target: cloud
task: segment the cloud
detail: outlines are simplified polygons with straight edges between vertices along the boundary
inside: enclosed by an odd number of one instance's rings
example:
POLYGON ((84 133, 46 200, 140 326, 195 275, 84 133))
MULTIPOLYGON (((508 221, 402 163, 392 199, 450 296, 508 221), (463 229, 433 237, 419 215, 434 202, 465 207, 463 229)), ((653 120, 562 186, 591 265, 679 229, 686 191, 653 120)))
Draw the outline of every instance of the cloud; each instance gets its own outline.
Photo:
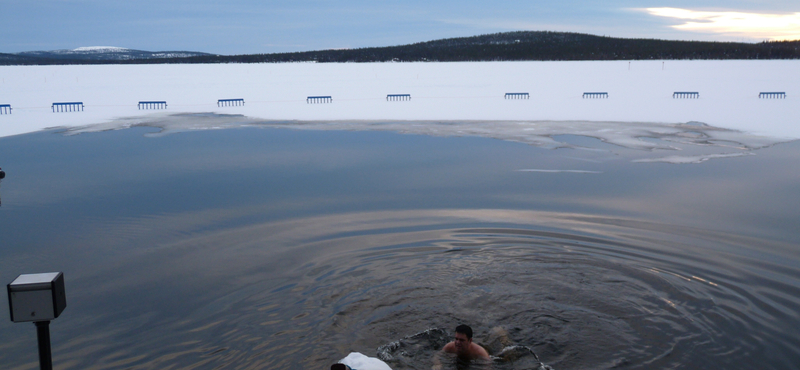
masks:
POLYGON ((700 11, 685 9, 663 7, 665 8, 647 8, 643 10, 655 16, 678 19, 685 22, 671 27, 679 30, 719 34, 731 36, 776 40, 800 40, 800 12, 785 14, 770 14, 727 11, 700 11))

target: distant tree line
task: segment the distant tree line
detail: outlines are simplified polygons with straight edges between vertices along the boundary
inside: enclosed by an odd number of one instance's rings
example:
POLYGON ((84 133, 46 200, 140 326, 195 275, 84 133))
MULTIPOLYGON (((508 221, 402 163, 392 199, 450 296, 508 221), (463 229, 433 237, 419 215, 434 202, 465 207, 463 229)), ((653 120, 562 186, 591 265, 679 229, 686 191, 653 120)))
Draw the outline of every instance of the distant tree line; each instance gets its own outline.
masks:
POLYGON ((683 60, 696 59, 720 60, 727 59, 800 59, 800 41, 781 41, 754 43, 686 41, 676 41, 649 39, 626 39, 575 33, 536 31, 520 31, 459 38, 444 39, 399 46, 266 54, 232 55, 206 55, 190 57, 122 60, 60 60, 17 56, 13 54, 0 54, 0 65, 55 64, 154 64, 177 63, 274 63, 297 62, 446 62, 469 61, 575 61, 679 59, 683 60))

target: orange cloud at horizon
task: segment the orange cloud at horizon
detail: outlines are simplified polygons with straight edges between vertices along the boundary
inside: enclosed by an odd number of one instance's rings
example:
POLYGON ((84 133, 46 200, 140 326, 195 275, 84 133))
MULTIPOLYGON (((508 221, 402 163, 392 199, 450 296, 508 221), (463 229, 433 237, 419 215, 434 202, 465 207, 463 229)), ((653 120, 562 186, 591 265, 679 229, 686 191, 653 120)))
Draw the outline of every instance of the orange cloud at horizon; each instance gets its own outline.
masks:
POLYGON ((685 22, 671 27, 679 30, 719 34, 731 36, 773 40, 800 40, 800 12, 785 14, 774 14, 752 13, 729 11, 700 11, 685 9, 665 7, 661 8, 649 8, 643 9, 651 15, 682 20, 685 22))

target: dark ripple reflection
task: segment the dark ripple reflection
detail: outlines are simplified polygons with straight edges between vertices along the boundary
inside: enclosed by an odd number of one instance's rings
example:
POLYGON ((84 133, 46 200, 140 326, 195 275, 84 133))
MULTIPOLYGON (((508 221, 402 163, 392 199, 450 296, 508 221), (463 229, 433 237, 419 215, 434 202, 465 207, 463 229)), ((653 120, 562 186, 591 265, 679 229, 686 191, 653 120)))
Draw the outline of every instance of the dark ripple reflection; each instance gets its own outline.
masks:
MULTIPOLYGON (((800 306, 800 274, 794 261, 769 255, 792 246, 692 228, 584 215, 502 210, 435 210, 361 213, 315 217, 228 230, 193 239, 164 250, 153 251, 139 261, 130 261, 133 271, 158 259, 195 271, 209 271, 207 276, 183 276, 181 287, 208 284, 210 300, 200 301, 188 294, 179 298, 192 314, 176 322, 152 318, 126 323, 117 330, 131 342, 139 336, 149 341, 121 349, 105 338, 84 339, 93 346, 69 342, 77 349, 60 362, 77 369, 89 357, 93 368, 292 368, 323 369, 353 350, 375 357, 377 347, 435 326, 451 330, 460 321, 472 324, 478 341, 496 326, 506 329, 512 342, 532 348, 545 364, 558 368, 792 368, 800 358, 795 327, 800 306), (202 249, 203 257, 193 261, 181 248, 202 249), (236 258, 236 269, 208 268, 236 258), (228 280, 235 289, 214 287, 210 280, 228 280), (172 252, 183 257, 177 260, 167 258, 172 252)), ((430 369, 433 350, 425 349, 391 365, 397 369, 430 369)), ((497 364, 497 368, 526 368, 527 362, 497 364)))

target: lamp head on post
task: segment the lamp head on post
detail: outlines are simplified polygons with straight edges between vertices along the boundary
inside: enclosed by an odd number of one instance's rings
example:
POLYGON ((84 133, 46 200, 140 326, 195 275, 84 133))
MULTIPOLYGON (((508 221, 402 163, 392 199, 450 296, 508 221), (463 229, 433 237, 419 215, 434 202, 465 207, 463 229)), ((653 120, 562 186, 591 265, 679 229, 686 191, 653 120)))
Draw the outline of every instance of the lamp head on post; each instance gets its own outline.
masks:
POLYGON ((66 299, 64 277, 63 272, 51 272, 53 273, 24 274, 19 276, 7 286, 9 301, 9 309, 12 322, 30 322, 47 321, 57 318, 66 306, 66 299))
POLYGON ((52 370, 52 360, 49 329, 50 320, 57 318, 66 306, 66 298, 63 272, 53 272, 51 273, 27 274, 20 275, 7 286, 11 319, 14 323, 23 322, 34 322, 37 330, 37 337, 39 350, 40 370, 52 370))

